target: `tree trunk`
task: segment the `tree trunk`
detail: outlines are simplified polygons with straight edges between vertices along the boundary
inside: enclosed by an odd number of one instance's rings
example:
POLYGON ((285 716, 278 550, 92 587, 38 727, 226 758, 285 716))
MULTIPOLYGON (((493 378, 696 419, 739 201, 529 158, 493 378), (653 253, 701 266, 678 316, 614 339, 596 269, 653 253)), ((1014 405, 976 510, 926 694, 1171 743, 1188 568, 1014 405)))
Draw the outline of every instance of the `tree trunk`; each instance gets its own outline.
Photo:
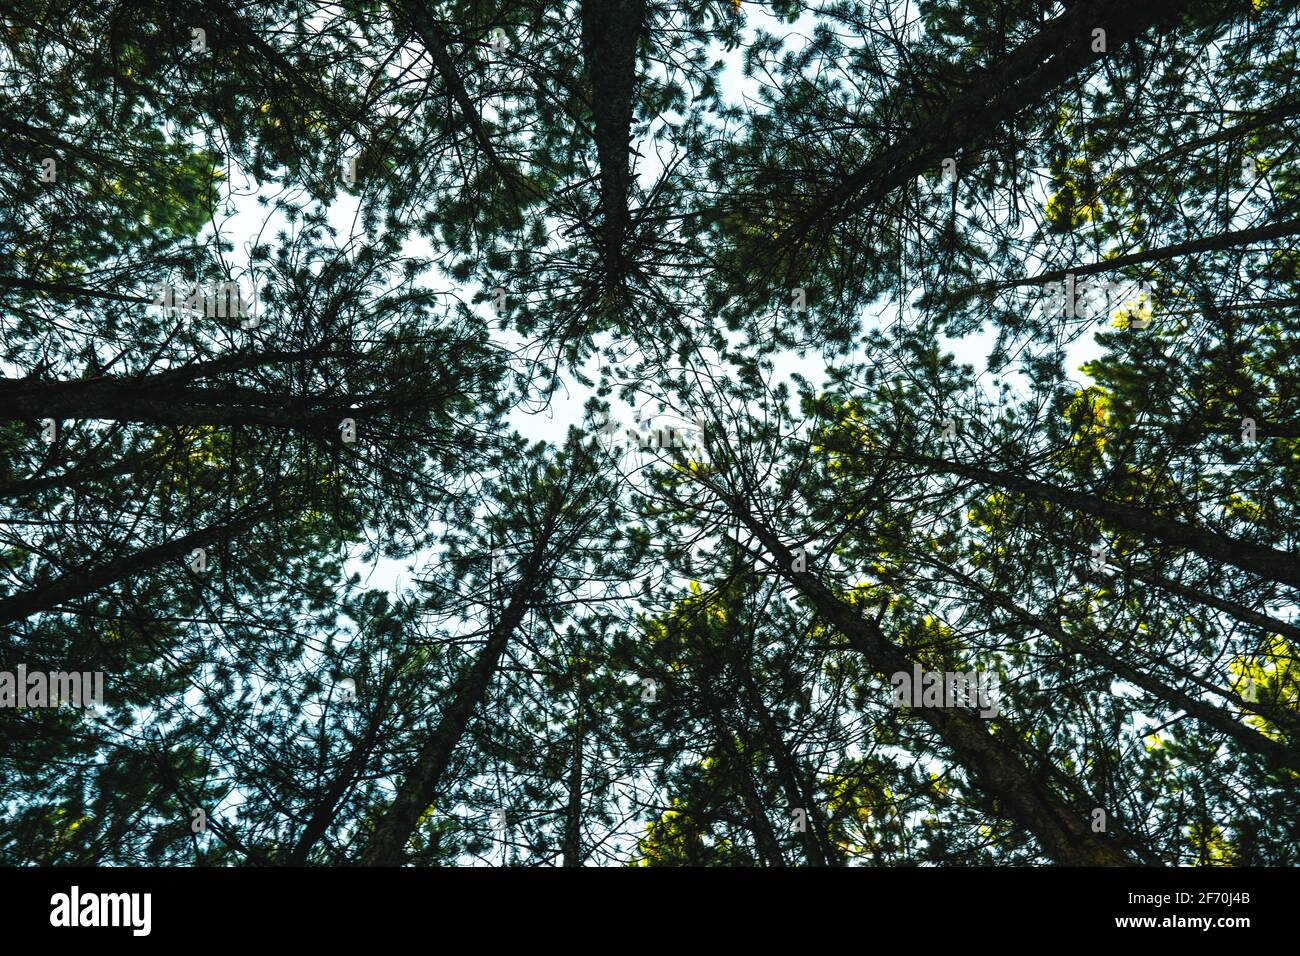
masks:
POLYGON ((0 482, 0 499, 14 499, 29 496, 55 489, 77 487, 89 482, 95 482, 110 478, 141 471, 153 464, 160 464, 167 458, 164 450, 154 448, 147 451, 132 454, 118 462, 98 468, 88 467, 84 464, 58 474, 0 482))
POLYGON ((444 772, 475 711, 484 697, 507 646, 510 637, 522 621, 528 607, 538 571, 535 557, 528 565, 501 617, 492 628, 487 642, 464 679, 459 682, 452 701, 443 714, 439 724, 418 755, 413 768, 402 783, 392 804, 378 823, 361 857, 362 864, 369 866, 394 866, 402 864, 405 847, 416 827, 420 817, 437 797, 444 772))
POLYGON ((131 303, 153 304, 155 300, 147 296, 128 295, 91 289, 73 284, 31 280, 15 276, 0 276, 0 286, 50 294, 84 297, 131 303))
POLYGON ((1062 646, 1101 666, 1111 673, 1147 691, 1176 709, 1180 709, 1210 727, 1232 738, 1245 748, 1265 758, 1271 765, 1300 769, 1300 756, 1286 746, 1263 735, 1223 712, 1159 680, 1147 672, 1128 664, 1106 651, 1096 643, 1077 639, 1062 627, 1040 616, 1023 609, 1006 597, 972 578, 949 569, 963 584, 979 592, 984 598, 1024 623, 1030 625, 1062 646))
POLYGON ((1165 577, 1146 567, 1135 565, 1128 565, 1112 560, 1110 564, 1137 580, 1177 595, 1187 600, 1219 610, 1240 621, 1259 628, 1269 633, 1276 633, 1300 642, 1300 627, 1254 610, 1236 602, 1201 591, 1165 577))
POLYGON ((356 743, 340 771, 316 805, 312 815, 287 860, 288 865, 300 866, 305 864, 313 848, 323 837, 337 815, 340 804, 363 766, 372 747, 382 718, 383 700, 376 702, 374 713, 368 725, 364 738, 356 743))
POLYGON ((1159 248, 1126 254, 1092 263, 1059 269, 1020 279, 982 284, 959 290, 952 294, 958 301, 979 294, 990 294, 1017 287, 1037 285, 1065 280, 1070 275, 1077 277, 1115 271, 1129 266, 1205 252, 1218 251, 1259 242, 1300 234, 1300 219, 1291 219, 1250 229, 1229 232, 1159 248))
POLYGON ((798 808, 805 810, 806 825, 800 836, 808 863, 814 866, 827 866, 840 862, 833 847, 829 846, 829 826, 816 802, 815 794, 806 776, 801 770, 795 757, 788 749, 783 735, 761 697, 751 675, 745 670, 744 681, 762 731, 765 746, 771 755, 791 809, 798 808))
POLYGON ((581 865, 581 828, 583 765, 584 722, 581 677, 579 673, 579 688, 575 723, 573 752, 568 779, 568 796, 563 843, 564 867, 577 867, 581 865))
POLYGON ((939 471, 1026 495, 1099 518, 1127 531, 1173 546, 1193 551, 1206 558, 1222 562, 1292 587, 1300 588, 1300 560, 1293 554, 1189 525, 1176 520, 1159 517, 1128 505, 1110 502, 1090 494, 1065 489, 1039 481, 971 465, 927 457, 908 455, 903 460, 939 471))
POLYGON ((722 713, 716 697, 709 693, 707 682, 700 687, 716 733, 719 746, 726 751, 733 764, 733 771, 740 779, 742 796, 750 821, 750 827, 760 856, 770 867, 784 867, 786 863, 753 778, 751 751, 747 741, 743 754, 736 746, 730 729, 722 713))
POLYGON ((146 548, 99 566, 85 566, 69 571, 53 581, 30 588, 0 601, 0 625, 26 618, 40 612, 52 610, 62 604, 85 597, 105 587, 157 566, 171 559, 186 556, 189 551, 223 537, 236 535, 268 520, 275 512, 271 509, 264 509, 233 521, 186 534, 172 541, 146 548))
POLYGON ((580 5, 582 45, 586 75, 590 86, 596 145, 600 174, 605 270, 611 286, 618 285, 626 271, 623 250, 629 223, 630 151, 636 72, 637 47, 645 25, 645 0, 582 0, 580 5))
POLYGON ((782 240, 800 241, 815 228, 829 230, 925 172, 939 167, 941 159, 956 151, 973 152, 1000 126, 1066 83, 1089 64, 1116 51, 1178 10, 1181 4, 1172 0, 1156 0, 1136 6, 1127 0, 1080 0, 989 69, 979 71, 971 88, 954 96, 945 108, 936 112, 932 120, 909 131, 896 145, 868 161, 811 208, 782 240), (1107 53, 1092 52, 1093 29, 1106 30, 1107 53))
POLYGON ((151 379, 100 377, 74 381, 38 382, 25 379, 0 379, 0 420, 106 420, 180 426, 243 425, 303 430, 336 426, 344 417, 363 418, 369 412, 351 407, 354 402, 346 398, 319 398, 269 394, 253 389, 227 386, 211 387, 176 385, 151 379))
MULTIPOLYGON (((1030 773, 1015 755, 994 737, 984 720, 962 709, 922 707, 916 713, 932 727, 971 776, 972 782, 997 800, 1004 811, 1037 838, 1047 857, 1068 865, 1126 866, 1134 863, 1108 836, 1091 832, 1087 821, 1087 808, 1072 808, 1030 773)), ((794 557, 771 530, 757 520, 741 502, 714 488, 744 525, 776 559, 779 574, 791 582, 830 624, 836 627, 877 672, 885 676, 900 672, 910 673, 915 661, 886 638, 874 622, 866 620, 825 586, 812 571, 793 571, 794 557)))
POLYGON ((422 45, 431 58, 450 99, 455 103, 463 121, 470 131, 474 141, 503 180, 530 193, 535 198, 545 200, 531 184, 514 169, 507 165, 496 150, 483 126, 481 117, 469 95, 450 55, 448 37, 434 17, 429 15, 426 4, 418 0, 404 0, 398 6, 405 23, 420 40, 422 45))

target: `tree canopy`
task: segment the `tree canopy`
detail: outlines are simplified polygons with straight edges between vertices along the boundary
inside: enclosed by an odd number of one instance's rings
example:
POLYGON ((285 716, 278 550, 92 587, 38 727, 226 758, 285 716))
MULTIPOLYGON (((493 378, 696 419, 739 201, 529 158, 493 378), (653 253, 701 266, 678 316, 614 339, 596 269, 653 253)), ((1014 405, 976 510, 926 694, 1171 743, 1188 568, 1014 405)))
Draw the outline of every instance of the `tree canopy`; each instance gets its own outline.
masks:
POLYGON ((35 0, 4 11, 0 60, 0 856, 4 864, 541 866, 1300 865, 1300 3, 1283 0, 439 0, 35 0), (68 700, 66 674, 100 674, 103 699, 68 700))

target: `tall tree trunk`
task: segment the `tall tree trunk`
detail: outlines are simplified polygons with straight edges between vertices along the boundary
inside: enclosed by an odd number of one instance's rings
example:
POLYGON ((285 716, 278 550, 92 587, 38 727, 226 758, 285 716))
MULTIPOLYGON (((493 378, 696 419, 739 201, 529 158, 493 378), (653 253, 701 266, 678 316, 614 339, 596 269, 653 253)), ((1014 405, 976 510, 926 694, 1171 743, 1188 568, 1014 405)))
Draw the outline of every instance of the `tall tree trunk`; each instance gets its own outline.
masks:
POLYGON ((800 836, 808 863, 814 866, 825 866, 841 862, 829 839, 829 826, 817 803, 811 783, 801 769, 793 753, 788 749, 784 736, 762 698, 748 670, 741 666, 743 677, 751 703, 759 722, 765 747, 771 755, 791 809, 803 809, 806 817, 806 825, 800 836))
POLYGON ((12 276, 0 276, 0 288, 6 287, 50 294, 92 298, 131 303, 152 304, 155 300, 147 296, 136 296, 91 289, 73 284, 33 280, 12 276))
POLYGON ((1158 248, 1118 256, 1091 263, 1054 270, 1025 278, 980 284, 950 293, 957 300, 966 299, 978 294, 989 294, 1013 288, 1061 281, 1072 275, 1078 277, 1114 271, 1130 266, 1212 251, 1219 251, 1258 242, 1287 237, 1300 233, 1300 219, 1290 219, 1254 228, 1229 232, 1158 248))
POLYGON ((471 132, 475 142, 491 164, 506 181, 518 182, 519 178, 501 159, 483 127, 480 115, 469 95, 450 55, 447 35, 436 19, 429 14, 426 3, 421 0, 402 0, 397 6, 406 25, 420 40, 422 45, 431 58, 450 99, 455 103, 462 120, 471 132))
POLYGON ((1222 562, 1292 587, 1300 588, 1300 560, 1296 555, 1155 515, 1128 505, 1107 501, 1096 496, 1063 488, 1043 482, 977 466, 917 455, 906 455, 902 460, 988 485, 1019 493, 1099 518, 1127 531, 1173 546, 1191 550, 1206 558, 1222 562))
POLYGON ((1265 758, 1270 764, 1300 769, 1300 754, 1256 731, 1216 708, 1202 702, 1154 677, 1148 672, 1130 665, 1106 651, 1096 642, 1077 639, 1062 627, 1050 620, 1021 608, 1009 598, 973 578, 946 568, 964 585, 976 591, 992 604, 1024 623, 1030 625, 1062 646, 1101 666, 1111 673, 1147 691, 1176 709, 1180 709, 1206 725, 1232 738, 1245 748, 1265 758))
POLYGON ((344 764, 316 805, 312 815, 287 859, 288 865, 300 866, 305 864, 313 848, 322 839, 337 815, 342 801, 358 775, 374 745, 377 732, 382 719, 383 700, 375 702, 375 708, 364 737, 356 743, 344 764))
POLYGON ((750 819, 750 829, 761 858, 771 867, 784 867, 786 862, 759 793, 753 776, 752 751, 748 741, 743 752, 738 748, 716 697, 710 693, 706 681, 700 688, 716 733, 718 743, 732 761, 733 772, 740 779, 742 799, 750 819))
POLYGON ((57 474, 0 482, 0 499, 14 499, 37 494, 54 489, 78 487, 87 482, 97 482, 105 479, 139 472, 154 464, 160 464, 166 459, 166 450, 155 447, 142 452, 136 452, 115 463, 98 468, 90 467, 84 463, 79 466, 57 474))
POLYGON ((626 271, 623 249, 629 224, 630 148, 636 73, 637 46, 645 28, 645 0, 582 0, 580 7, 583 55, 586 75, 590 86, 601 187, 605 270, 611 286, 619 285, 626 271))
POLYGON ((370 411, 352 408, 354 401, 344 397, 310 397, 268 394, 254 389, 228 386, 212 387, 175 385, 146 379, 100 377, 76 381, 43 382, 24 379, 0 379, 0 420, 107 420, 168 425, 256 425, 297 430, 334 426, 345 417, 364 418, 370 411))
MULTIPOLYGON (((935 730, 978 787, 998 801, 1003 811, 1036 837, 1045 854, 1056 862, 1073 865, 1124 866, 1134 863, 1107 835, 1090 832, 1086 809, 1070 807, 1037 778, 992 734, 984 720, 962 709, 922 707, 916 713, 935 730)), ((794 571, 794 554, 780 542, 773 531, 755 518, 744 503, 700 478, 709 486, 774 557, 779 574, 795 586, 829 624, 833 625, 879 674, 911 673, 915 661, 887 638, 874 622, 863 619, 856 609, 839 598, 810 570, 794 571)))
POLYGON ((458 684, 451 703, 444 712, 438 725, 417 756, 414 766, 400 786, 393 802, 378 823, 361 856, 361 864, 369 866, 393 866, 402 864, 405 848, 421 816, 437 797, 444 773, 456 748, 496 673, 511 636, 522 621, 529 605, 539 571, 536 554, 528 564, 500 618, 491 629, 487 642, 467 674, 458 684))
POLYGON ((1275 633, 1300 641, 1300 627, 1252 609, 1244 605, 1183 584, 1163 576, 1151 568, 1139 565, 1126 565, 1112 558, 1108 563, 1134 579, 1182 597, 1187 600, 1221 611, 1238 620, 1270 633, 1275 633))
POLYGON ((262 509, 232 521, 189 533, 171 541, 140 550, 101 565, 88 565, 68 571, 53 581, 41 584, 0 600, 0 625, 23 619, 40 612, 53 610, 63 603, 83 598, 103 588, 155 567, 169 560, 186 556, 192 549, 202 547, 221 538, 237 535, 270 519, 275 513, 274 509, 262 509))
POLYGON ((826 231, 887 196, 890 192, 928 170, 938 169, 941 159, 956 151, 975 151, 997 128, 1063 85, 1091 63, 1114 52, 1175 13, 1182 4, 1174 0, 1156 0, 1136 6, 1127 0, 1080 0, 997 63, 975 75, 971 86, 933 114, 933 118, 903 135, 895 145, 862 165, 818 202, 786 234, 782 242, 800 241, 814 229, 826 231), (1106 53, 1093 52, 1093 29, 1106 30, 1106 53))
POLYGON ((1152 156, 1126 167, 1116 175, 1115 179, 1119 184, 1129 180, 1135 173, 1152 166, 1167 162, 1173 158, 1183 159, 1202 147, 1242 137, 1253 131, 1270 126, 1282 120, 1294 118, 1300 111, 1300 102, 1285 96, 1270 107, 1260 110, 1243 112, 1250 118, 1208 134, 1181 143, 1159 154, 1152 156))
POLYGON ((242 16, 223 0, 199 0, 197 6, 221 28, 225 30, 233 41, 232 46, 238 45, 260 57, 286 80, 289 88, 297 90, 305 99, 312 101, 359 139, 364 140, 370 127, 369 119, 330 97, 320 89, 278 49, 269 43, 246 23, 242 16))
POLYGON ((579 867, 582 861, 581 840, 583 766, 583 752, 585 721, 580 671, 578 681, 578 697, 574 731, 574 743, 567 784, 568 797, 566 809, 563 843, 564 867, 579 867))

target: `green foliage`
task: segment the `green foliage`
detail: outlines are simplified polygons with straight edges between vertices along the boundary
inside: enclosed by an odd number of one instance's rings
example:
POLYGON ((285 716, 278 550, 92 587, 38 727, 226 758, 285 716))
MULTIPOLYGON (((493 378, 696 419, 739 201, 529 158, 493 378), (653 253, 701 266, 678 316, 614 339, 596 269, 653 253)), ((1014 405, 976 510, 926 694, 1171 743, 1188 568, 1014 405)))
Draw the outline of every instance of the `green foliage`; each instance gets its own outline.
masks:
POLYGON ((49 865, 616 865, 661 866, 1152 864, 1238 866, 1300 863, 1297 541, 1300 513, 1296 115, 1297 3, 1184 4, 1166 25, 1151 6, 977 1, 540 3, 536 0, 38 3, 5 12, 0 60, 0 671, 103 672, 107 699, 93 707, 16 707, 0 720, 0 862, 49 865), (1002 695, 995 715, 895 701, 890 678, 912 668, 993 675, 1002 695), (160 286, 199 298, 227 281, 252 294, 257 313, 164 308, 160 286), (1064 310, 1048 307, 1048 283, 1074 290, 1100 283, 1064 310), (1110 33, 1105 53, 1085 49, 1094 13, 1110 33), (699 426, 698 444, 660 440, 684 421, 699 426))

